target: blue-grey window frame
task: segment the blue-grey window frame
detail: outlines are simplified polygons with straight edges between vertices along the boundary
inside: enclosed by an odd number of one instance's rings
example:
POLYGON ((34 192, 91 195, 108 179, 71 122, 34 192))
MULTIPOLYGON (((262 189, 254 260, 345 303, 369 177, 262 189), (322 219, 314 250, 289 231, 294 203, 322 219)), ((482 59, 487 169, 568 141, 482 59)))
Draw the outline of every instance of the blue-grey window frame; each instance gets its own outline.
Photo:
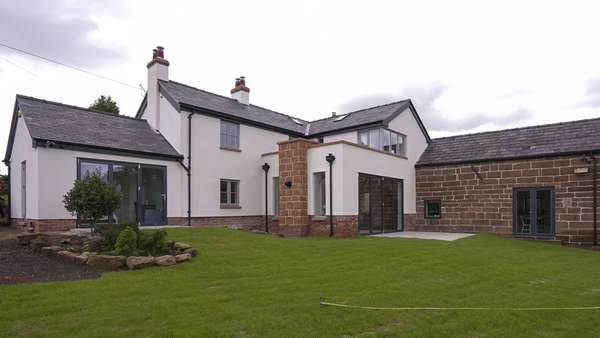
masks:
MULTIPOLYGON (((132 162, 107 160, 92 158, 78 157, 76 163, 76 174, 77 180, 81 179, 81 162, 85 162, 103 164, 108 164, 107 180, 112 183, 112 165, 134 165, 138 167, 138 176, 137 180, 138 184, 138 201, 140 200, 141 194, 142 178, 141 169, 145 167, 156 168, 162 168, 164 173, 164 190, 165 194, 164 201, 163 220, 167 222, 168 199, 167 180, 167 166, 147 164, 138 162, 132 162)), ((141 223, 139 218, 141 214, 141 206, 139 202, 136 208, 136 224, 144 226, 150 226, 152 225, 142 224, 141 223)), ((76 223, 76 228, 87 228, 89 225, 81 223, 79 216, 77 216, 76 223)), ((114 224, 114 219, 112 215, 108 215, 108 224, 114 224)))
POLYGON ((512 203, 512 230, 514 235, 525 236, 533 236, 538 237, 542 236, 553 237, 555 233, 556 216, 555 213, 555 192, 553 187, 533 187, 529 188, 525 187, 521 187, 517 188, 513 188, 512 203), (539 191, 549 191, 551 198, 550 204, 551 212, 551 233, 537 233, 537 208, 535 195, 539 191), (535 232, 527 233, 517 232, 518 225, 517 214, 517 193, 523 191, 530 193, 530 213, 535 216, 530 220, 531 226, 535 226, 535 232))
POLYGON ((230 120, 220 119, 220 134, 219 132, 220 139, 220 147, 226 149, 240 150, 240 124, 236 122, 228 121, 230 120), (234 135, 236 140, 235 144, 229 144, 228 139, 231 135, 227 134, 227 128, 224 134, 224 126, 232 126, 235 131, 236 135, 234 135), (225 141, 224 139, 225 136, 225 141))

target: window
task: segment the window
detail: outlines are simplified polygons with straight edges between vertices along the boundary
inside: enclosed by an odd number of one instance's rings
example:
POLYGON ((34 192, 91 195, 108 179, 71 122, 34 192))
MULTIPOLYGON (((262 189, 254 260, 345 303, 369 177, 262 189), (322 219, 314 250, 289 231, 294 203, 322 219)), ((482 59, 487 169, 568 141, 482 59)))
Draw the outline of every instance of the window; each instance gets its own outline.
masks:
POLYGON ((406 136, 402 134, 395 132, 385 128, 373 128, 375 129, 360 130, 358 133, 358 143, 369 147, 375 149, 391 153, 393 154, 405 156, 406 154, 406 136))
POLYGON ((273 213, 275 216, 279 215, 279 177, 273 177, 273 213))
POLYGON ((441 218, 441 201, 437 200, 426 200, 425 203, 425 218, 441 218))
POLYGON ((230 149, 239 149, 239 132, 240 128, 239 124, 223 120, 221 120, 220 135, 220 144, 221 148, 230 149))
POLYGON ((351 114, 343 114, 345 115, 341 115, 335 118, 334 121, 334 122, 338 122, 343 120, 344 119, 351 114))
POLYGON ((325 176, 325 172, 318 172, 313 174, 314 199, 314 215, 321 216, 326 215, 326 191, 325 176))
POLYGON ((220 182, 220 201, 221 205, 226 205, 235 206, 239 205, 239 181, 235 180, 221 179, 220 182))

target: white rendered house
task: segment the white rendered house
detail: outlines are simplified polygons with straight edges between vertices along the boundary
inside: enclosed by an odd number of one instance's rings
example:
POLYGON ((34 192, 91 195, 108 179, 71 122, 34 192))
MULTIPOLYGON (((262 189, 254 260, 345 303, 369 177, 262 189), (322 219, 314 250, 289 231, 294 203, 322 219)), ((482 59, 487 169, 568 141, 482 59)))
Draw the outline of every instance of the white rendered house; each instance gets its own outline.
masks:
POLYGON ((430 139, 410 99, 314 121, 306 121, 250 104, 250 91, 243 78, 237 79, 230 97, 221 96, 169 80, 168 72, 169 64, 159 46, 148 64, 148 91, 134 119, 17 95, 5 161, 10 173, 10 214, 13 222, 40 231, 65 230, 87 224, 65 210, 61 198, 77 179, 98 170, 123 193, 123 203, 118 211, 106 217, 105 222, 135 222, 141 225, 229 225, 260 229, 292 235, 331 234, 344 236, 368 233, 399 231, 413 224, 416 217, 415 164, 427 147, 430 139))

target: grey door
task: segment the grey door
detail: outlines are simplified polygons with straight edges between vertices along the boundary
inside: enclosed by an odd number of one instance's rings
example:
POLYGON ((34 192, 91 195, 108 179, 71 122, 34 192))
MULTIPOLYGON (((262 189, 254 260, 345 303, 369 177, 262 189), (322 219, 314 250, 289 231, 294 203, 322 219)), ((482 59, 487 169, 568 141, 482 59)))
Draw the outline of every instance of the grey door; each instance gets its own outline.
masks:
POLYGON ((141 184, 140 189, 141 194, 140 205, 141 221, 143 225, 162 225, 166 224, 166 169, 163 167, 159 167, 141 166, 141 184))
POLYGON ((552 188, 519 188, 513 190, 513 233, 521 235, 533 235, 546 236, 554 234, 554 196, 552 188))

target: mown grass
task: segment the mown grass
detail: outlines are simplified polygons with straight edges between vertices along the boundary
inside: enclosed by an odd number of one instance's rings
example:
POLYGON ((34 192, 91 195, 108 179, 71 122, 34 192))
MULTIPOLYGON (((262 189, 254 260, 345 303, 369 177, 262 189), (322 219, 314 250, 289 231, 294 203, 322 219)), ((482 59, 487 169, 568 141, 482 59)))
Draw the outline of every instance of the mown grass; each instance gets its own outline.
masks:
POLYGON ((455 336, 478 337, 555 336, 576 337, 600 335, 600 311, 545 311, 533 312, 497 311, 380 311, 324 307, 319 306, 319 298, 324 297, 333 302, 372 306, 533 307, 600 305, 600 253, 548 244, 482 235, 451 242, 411 239, 363 238, 345 239, 311 238, 281 238, 218 228, 169 229, 170 238, 186 241, 199 249, 200 253, 193 261, 173 267, 109 273, 96 280, 28 284, 0 286, 0 336, 13 337, 50 336, 81 337, 226 337, 401 336, 428 337, 455 336))

